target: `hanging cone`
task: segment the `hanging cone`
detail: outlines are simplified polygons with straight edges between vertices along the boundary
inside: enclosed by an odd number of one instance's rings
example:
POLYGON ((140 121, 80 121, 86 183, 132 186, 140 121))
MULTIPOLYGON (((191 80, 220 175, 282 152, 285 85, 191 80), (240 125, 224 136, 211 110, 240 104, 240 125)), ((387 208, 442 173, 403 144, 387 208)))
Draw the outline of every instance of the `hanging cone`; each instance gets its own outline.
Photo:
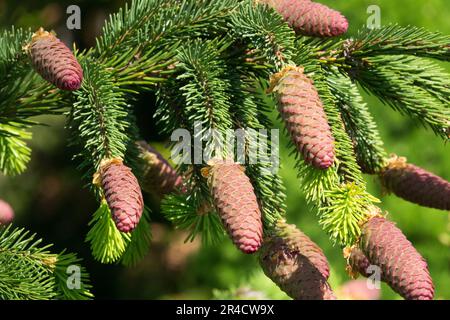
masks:
POLYGON ((140 187, 136 178, 128 167, 123 164, 122 160, 118 159, 112 159, 101 164, 99 172, 98 178, 103 190, 104 195, 112 214, 112 217, 118 230, 122 232, 130 232, 135 229, 142 215, 144 204, 140 187))
POLYGON ((370 263, 381 268, 381 275, 383 280, 395 291, 408 300, 429 300, 433 299, 434 293, 434 286, 425 261, 403 234, 393 223, 380 216, 374 216, 363 225, 361 231, 360 247, 370 263))
POLYGON ((10 205, 10 204, 5 201, 0 199, 0 226, 9 224, 13 221, 15 216, 13 208, 10 205))
POLYGON ((221 220, 234 244, 245 253, 253 253, 258 250, 261 245, 262 239, 262 226, 261 213, 253 187, 249 179, 245 174, 242 166, 232 161, 212 160, 208 169, 203 171, 204 175, 208 176, 208 180, 214 203, 221 220))
POLYGON ((177 172, 162 155, 144 141, 139 141, 137 142, 140 152, 140 157, 143 161, 142 189, 147 192, 153 195, 155 198, 160 199, 165 195, 171 193, 176 190, 182 188, 183 180, 181 176, 177 172))
POLYGON ((46 80, 62 90, 78 90, 81 86, 83 76, 83 72, 81 67, 73 54, 68 47, 52 34, 40 28, 33 36, 31 43, 27 49, 30 55, 32 64, 37 72, 46 80))
POLYGON ((327 281, 329 274, 329 268, 328 263, 321 249, 304 234, 293 225, 288 225, 284 221, 280 221, 277 226, 275 234, 266 238, 260 252, 260 263, 265 274, 285 292, 294 299, 301 300, 334 300, 335 297, 327 281))
POLYGON ((424 206, 444 210, 450 210, 450 183, 442 178, 431 173, 421 168, 406 162, 406 158, 402 157, 393 156, 389 161, 388 165, 383 169, 380 175, 381 182, 387 190, 392 192, 399 197, 411 202, 424 206))
POLYGON ((348 20, 339 12, 319 3, 316 3, 309 0, 257 0, 257 2, 269 5, 282 15, 286 22, 298 33, 309 36, 322 37, 331 37, 341 35, 348 31, 348 20))
POLYGON ((304 159, 318 169, 327 169, 333 164, 335 156, 334 151, 334 141, 320 97, 312 82, 303 72, 302 68, 289 66, 271 77, 271 87, 270 91, 277 93, 279 111, 291 136, 292 140, 296 146, 298 151, 302 154, 304 159))

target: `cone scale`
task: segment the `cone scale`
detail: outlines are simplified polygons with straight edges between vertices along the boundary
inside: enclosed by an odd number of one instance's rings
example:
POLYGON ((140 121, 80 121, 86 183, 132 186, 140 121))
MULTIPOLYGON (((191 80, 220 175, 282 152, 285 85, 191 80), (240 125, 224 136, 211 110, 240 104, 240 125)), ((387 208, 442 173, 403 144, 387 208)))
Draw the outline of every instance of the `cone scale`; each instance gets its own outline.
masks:
POLYGON ((133 231, 136 227, 142 215, 144 204, 140 187, 138 182, 131 169, 124 165, 120 159, 113 159, 102 162, 97 178, 103 190, 104 196, 111 211, 112 217, 119 231, 127 233, 133 231))
POLYGON ((342 35, 348 30, 348 21, 342 14, 335 10, 331 9, 325 5, 307 0, 258 0, 257 2, 268 5, 273 8, 282 15, 285 21, 298 33, 309 36, 322 37, 330 37, 342 35))
POLYGON ((143 161, 143 165, 142 186, 143 190, 151 194, 160 199, 165 195, 181 188, 183 184, 183 179, 162 155, 144 141, 138 141, 137 143, 141 152, 140 156, 143 161))
POLYGON ((303 156, 304 160, 319 169, 327 169, 333 164, 335 156, 334 141, 321 100, 313 84, 312 80, 305 75, 302 68, 289 66, 285 68, 280 72, 272 76, 270 91, 276 93, 278 101, 278 109, 292 140, 298 151, 303 156))
POLYGON ((243 252, 249 254, 256 252, 261 247, 262 237, 262 226, 261 213, 253 187, 249 179, 244 172, 244 168, 239 164, 229 160, 216 160, 209 161, 209 166, 207 170, 203 170, 203 174, 207 176, 214 204, 223 224, 234 244, 243 252))
POLYGON ((70 91, 80 89, 83 77, 83 72, 81 67, 73 54, 67 46, 52 34, 40 28, 37 32, 33 34, 31 44, 28 45, 27 49, 31 59, 32 65, 40 76, 60 89, 70 91))
MULTIPOLYGON (((392 289, 408 300, 431 300, 434 296, 434 286, 428 270, 427 263, 406 238, 402 232, 391 222, 380 216, 374 216, 367 221, 362 227, 362 232, 360 242, 361 251, 372 265, 378 266, 381 270, 381 279, 387 283, 392 289)), ((365 270, 364 267, 367 262, 358 265, 359 271, 364 274, 365 270)), ((360 261, 365 260, 362 257, 360 261)))
POLYGON ((277 230, 275 234, 266 238, 260 252, 260 264, 265 274, 285 292, 294 299, 299 300, 332 300, 336 299, 327 281, 329 274, 329 268, 327 260, 320 248, 308 237, 294 226, 281 221, 277 226, 277 230))
POLYGON ((442 178, 417 166, 407 163, 406 158, 402 157, 393 156, 389 161, 388 165, 381 171, 380 178, 383 186, 389 191, 393 193, 397 196, 411 202, 427 207, 443 210, 450 210, 450 183, 442 178))

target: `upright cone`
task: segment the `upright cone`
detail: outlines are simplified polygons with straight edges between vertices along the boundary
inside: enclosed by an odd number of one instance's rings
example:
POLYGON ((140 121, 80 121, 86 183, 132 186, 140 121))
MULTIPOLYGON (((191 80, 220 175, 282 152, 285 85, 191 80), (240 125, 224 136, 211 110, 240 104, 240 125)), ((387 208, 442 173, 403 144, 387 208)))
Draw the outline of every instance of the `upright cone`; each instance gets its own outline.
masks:
POLYGON ((406 158, 394 156, 389 160, 388 165, 383 169, 380 175, 381 182, 387 190, 392 192, 399 197, 409 201, 424 206, 444 210, 450 210, 450 182, 421 168, 406 162, 406 158))
POLYGON ((161 199, 165 195, 170 193, 182 187, 183 181, 182 177, 177 172, 162 155, 144 141, 138 141, 137 143, 141 152, 140 156, 143 161, 143 167, 142 186, 143 190, 151 194, 156 198, 161 199))
POLYGON ((262 239, 262 225, 261 214, 257 199, 252 185, 248 177, 245 175, 243 167, 239 164, 232 161, 212 160, 208 169, 203 172, 207 175, 214 203, 222 222, 234 244, 245 253, 253 253, 258 250, 261 245, 262 239))
POLYGON ((40 28, 33 36, 31 43, 28 48, 32 63, 36 71, 46 80, 62 90, 78 90, 81 86, 83 76, 83 72, 81 67, 73 54, 68 47, 52 34, 40 28))
POLYGON ((326 169, 332 165, 335 157, 334 146, 334 141, 320 97, 312 82, 303 72, 302 68, 288 66, 279 73, 272 76, 271 83, 271 91, 277 93, 279 111, 291 136, 292 140, 296 146, 298 151, 302 154, 304 159, 318 169, 326 169))
POLYGON ((124 165, 120 159, 112 159, 102 163, 99 173, 98 178, 103 190, 104 195, 112 214, 112 217, 118 230, 122 232, 130 232, 135 229, 142 215, 144 204, 140 187, 138 182, 131 169, 124 165))
POLYGON ((277 226, 275 234, 266 238, 260 252, 260 263, 265 274, 293 299, 302 300, 334 300, 335 297, 327 281, 329 274, 329 268, 328 263, 321 249, 308 237, 293 225, 286 224, 284 221, 280 221, 277 226))
POLYGON ((370 263, 381 268, 381 276, 384 281, 389 284, 392 289, 408 300, 429 300, 433 299, 434 293, 434 286, 425 261, 403 234, 393 223, 380 216, 374 216, 367 221, 362 227, 362 231, 360 245, 362 251, 370 263))
POLYGON ((270 6, 280 13, 288 24, 297 32, 307 36, 328 37, 338 36, 344 34, 348 28, 348 20, 339 12, 319 3, 316 3, 309 0, 256 0, 259 2, 270 6))

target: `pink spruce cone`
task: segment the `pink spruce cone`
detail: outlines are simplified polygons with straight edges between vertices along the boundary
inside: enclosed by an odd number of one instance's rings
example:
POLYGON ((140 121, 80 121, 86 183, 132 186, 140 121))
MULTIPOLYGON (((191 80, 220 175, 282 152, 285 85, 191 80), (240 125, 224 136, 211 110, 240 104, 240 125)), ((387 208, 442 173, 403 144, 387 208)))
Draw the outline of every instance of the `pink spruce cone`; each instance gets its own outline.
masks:
POLYGON ((124 165, 120 159, 114 159, 103 162, 100 168, 99 177, 104 194, 106 200, 111 211, 113 219, 118 230, 122 232, 130 232, 135 229, 142 215, 144 204, 140 187, 138 182, 131 169, 124 165))
POLYGON ((83 76, 83 72, 81 67, 73 54, 67 46, 52 34, 40 28, 33 36, 29 49, 32 63, 36 71, 46 80, 62 90, 78 90, 81 86, 83 76))
POLYGON ((285 292, 294 299, 301 300, 334 300, 336 299, 332 290, 327 281, 329 274, 329 266, 327 260, 322 251, 312 240, 293 225, 286 224, 284 221, 279 221, 276 227, 275 234, 266 238, 260 252, 260 264, 265 274, 285 292))
POLYGON ((450 210, 450 182, 419 167, 406 162, 406 158, 394 156, 389 160, 389 163, 382 171, 380 175, 381 182, 387 190, 392 192, 399 197, 409 201, 424 206, 444 210, 450 210))
POLYGON ((182 192, 186 192, 186 190, 182 188, 183 184, 183 179, 162 155, 144 141, 139 141, 137 142, 140 152, 141 150, 140 157, 143 161, 143 165, 142 185, 143 190, 151 194, 160 200, 165 195, 171 193, 179 188, 182 192))
POLYGON ((305 75, 302 68, 289 66, 280 72, 272 76, 270 91, 277 93, 279 111, 282 117, 294 143, 306 162, 310 163, 315 167, 319 169, 328 169, 333 163, 335 158, 334 143, 334 139, 319 95, 313 84, 312 80, 305 75))
POLYGON ((15 216, 13 208, 10 205, 10 204, 5 201, 0 199, 0 226, 9 224, 13 221, 15 216))
POLYGON ((341 35, 348 31, 348 21, 341 13, 322 4, 313 2, 309 0, 257 0, 261 3, 267 4, 280 13, 288 24, 297 32, 307 36, 324 37, 331 37, 341 35))
MULTIPOLYGON (((408 300, 431 300, 434 296, 434 286, 428 270, 427 263, 406 238, 402 232, 391 222, 380 216, 374 216, 367 221, 362 227, 361 232, 360 247, 370 263, 381 268, 381 277, 392 289, 408 300)), ((363 273, 365 269, 361 268, 363 273)))
POLYGON ((260 248, 262 241, 262 224, 261 213, 254 190, 249 178, 244 174, 244 169, 241 165, 230 160, 221 160, 215 159, 209 162, 210 167, 203 171, 204 175, 208 176, 209 185, 211 190, 214 204, 221 219, 230 237, 235 245, 243 252, 249 254, 256 252, 260 248))

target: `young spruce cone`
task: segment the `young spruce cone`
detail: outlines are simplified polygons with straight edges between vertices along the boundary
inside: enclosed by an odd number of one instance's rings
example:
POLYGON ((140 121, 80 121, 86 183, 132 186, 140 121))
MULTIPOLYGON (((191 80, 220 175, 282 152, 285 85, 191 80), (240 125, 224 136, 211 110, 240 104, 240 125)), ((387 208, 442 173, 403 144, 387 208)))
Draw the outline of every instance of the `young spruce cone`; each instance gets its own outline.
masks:
POLYGON ((143 190, 151 194, 160 200, 165 195, 170 193, 182 187, 183 181, 182 177, 177 172, 168 162, 163 156, 144 141, 138 141, 137 143, 141 152, 140 156, 143 161, 143 169, 142 186, 143 190))
POLYGON ((318 169, 326 169, 332 165, 334 161, 334 141, 320 97, 312 82, 303 72, 303 68, 293 67, 290 66, 273 76, 271 80, 271 90, 277 93, 279 111, 298 151, 302 154, 304 159, 318 169))
POLYGON ((403 234, 393 223, 380 216, 374 216, 365 223, 362 227, 362 233, 360 243, 360 247, 370 263, 381 268, 381 272, 382 280, 389 284, 392 289, 408 300, 429 300, 433 299, 434 293, 434 286, 425 261, 403 234))
POLYGON ((348 28, 348 21, 342 14, 322 4, 313 2, 309 0, 256 0, 259 2, 270 6, 280 13, 288 24, 298 33, 309 36, 326 37, 338 36, 344 34, 348 28))
POLYGON ((104 195, 112 214, 112 217, 118 230, 122 232, 130 232, 135 229, 142 215, 144 204, 140 187, 138 182, 131 169, 124 165, 120 159, 112 159, 105 162, 101 165, 98 178, 103 190, 104 195))
POLYGON ((389 164, 383 169, 380 175, 381 181, 383 185, 387 190, 392 192, 399 197, 409 201, 424 206, 444 210, 450 210, 450 182, 423 169, 414 165, 407 163, 405 158, 393 156, 389 161, 389 164))
POLYGON ((80 88, 82 83, 83 73, 82 69, 75 57, 68 47, 52 34, 40 28, 33 36, 31 43, 28 48, 32 63, 36 71, 46 80, 62 90, 76 90, 80 88))
POLYGON ((14 211, 10 205, 10 204, 5 201, 0 199, 0 226, 10 224, 13 220, 15 216, 14 211))
POLYGON ((214 204, 220 217, 226 229, 234 244, 242 251, 249 254, 257 251, 261 245, 262 239, 262 225, 261 214, 257 199, 252 185, 249 179, 244 173, 244 169, 241 165, 229 160, 224 161, 215 159, 210 162, 210 166, 205 174, 207 173, 214 204))
POLYGON ((327 281, 329 274, 329 268, 327 260, 322 251, 312 240, 293 225, 286 224, 284 221, 280 221, 275 235, 266 238, 260 252, 260 263, 265 274, 293 299, 302 300, 332 300, 336 299, 327 281))

